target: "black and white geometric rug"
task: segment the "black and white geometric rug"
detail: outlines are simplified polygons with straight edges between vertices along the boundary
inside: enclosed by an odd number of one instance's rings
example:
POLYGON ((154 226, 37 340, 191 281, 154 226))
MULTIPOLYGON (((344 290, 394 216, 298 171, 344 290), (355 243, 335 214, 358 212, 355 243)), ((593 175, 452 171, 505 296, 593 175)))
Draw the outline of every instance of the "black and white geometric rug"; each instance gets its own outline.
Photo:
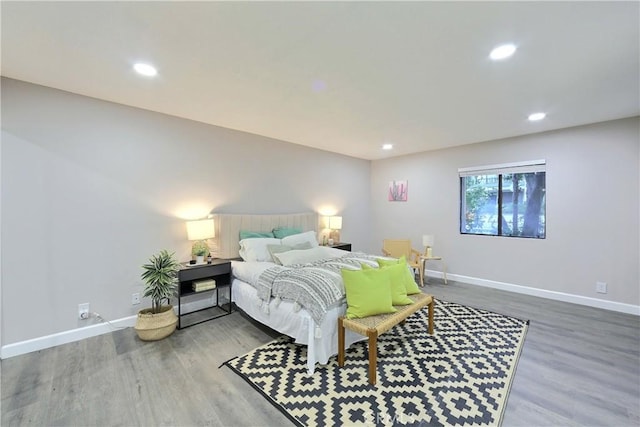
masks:
POLYGON ((413 426, 467 425, 484 426, 500 425, 528 325, 528 321, 438 300, 435 311, 435 335, 429 335, 426 330, 427 310, 423 309, 408 318, 404 325, 398 325, 378 338, 377 384, 368 384, 368 355, 366 341, 354 344, 347 350, 344 368, 338 367, 335 355, 327 365, 318 365, 313 375, 308 375, 306 365, 306 347, 294 344, 289 337, 281 337, 225 364, 242 377, 291 419, 298 426, 402 425, 413 426))

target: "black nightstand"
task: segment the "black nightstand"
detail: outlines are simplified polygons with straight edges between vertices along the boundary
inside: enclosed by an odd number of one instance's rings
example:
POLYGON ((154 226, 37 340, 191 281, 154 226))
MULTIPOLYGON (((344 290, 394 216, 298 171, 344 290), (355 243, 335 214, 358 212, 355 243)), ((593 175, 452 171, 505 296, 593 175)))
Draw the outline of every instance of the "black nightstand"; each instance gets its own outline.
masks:
POLYGON ((330 246, 330 247, 347 251, 351 251, 351 247, 352 247, 351 243, 338 242, 328 246, 330 246))
POLYGON ((232 310, 231 295, 231 264, 229 260, 218 259, 214 259, 211 264, 207 264, 188 266, 188 263, 183 263, 178 273, 178 281, 179 281, 177 294, 178 304, 178 329, 185 327, 191 326, 226 315, 231 314, 232 310), (215 292, 216 298, 216 303, 203 308, 185 313, 182 312, 182 305, 189 300, 196 301, 196 298, 189 298, 198 295, 202 295, 206 293, 211 294, 215 292), (195 282, 205 279, 211 279, 215 280, 216 288, 198 291, 193 288, 195 282), (187 316, 191 319, 184 326, 182 318, 187 316), (211 311, 206 313, 203 311, 211 311))

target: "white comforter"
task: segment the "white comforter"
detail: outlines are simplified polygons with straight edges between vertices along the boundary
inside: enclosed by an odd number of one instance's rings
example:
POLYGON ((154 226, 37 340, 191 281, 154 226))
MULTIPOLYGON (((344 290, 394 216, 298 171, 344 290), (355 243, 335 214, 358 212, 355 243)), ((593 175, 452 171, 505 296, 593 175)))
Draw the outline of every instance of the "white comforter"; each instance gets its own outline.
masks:
MULTIPOLYGON (((309 374, 313 374, 316 364, 326 364, 330 358, 338 352, 337 333, 337 319, 346 313, 346 304, 331 307, 320 324, 316 324, 308 312, 304 309, 298 309, 292 301, 283 300, 276 305, 273 301, 269 305, 269 310, 265 310, 255 288, 249 283, 256 283, 261 273, 276 264, 269 262, 254 262, 232 261, 232 269, 234 277, 232 288, 232 299, 243 311, 256 320, 283 334, 294 338, 295 342, 307 346, 307 366, 309 374)), ((356 341, 364 340, 365 337, 347 330, 345 336, 345 340, 347 348, 356 341)))

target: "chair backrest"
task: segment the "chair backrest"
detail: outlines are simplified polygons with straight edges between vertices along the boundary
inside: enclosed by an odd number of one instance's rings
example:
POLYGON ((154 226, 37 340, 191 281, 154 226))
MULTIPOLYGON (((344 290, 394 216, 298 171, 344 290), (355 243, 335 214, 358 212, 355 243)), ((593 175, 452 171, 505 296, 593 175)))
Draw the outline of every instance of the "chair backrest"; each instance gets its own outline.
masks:
POLYGON ((406 259, 409 260, 411 259, 411 241, 408 239, 383 239, 383 250, 392 257, 397 258, 402 257, 400 256, 405 255, 406 259))

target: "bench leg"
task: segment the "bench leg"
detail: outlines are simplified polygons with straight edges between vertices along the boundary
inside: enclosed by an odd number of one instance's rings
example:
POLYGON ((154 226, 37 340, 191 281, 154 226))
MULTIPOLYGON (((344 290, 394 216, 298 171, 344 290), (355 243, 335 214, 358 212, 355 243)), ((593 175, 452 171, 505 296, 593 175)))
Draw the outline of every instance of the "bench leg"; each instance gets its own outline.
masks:
POLYGON ((428 333, 432 335, 434 334, 434 317, 435 303, 435 299, 432 299, 430 303, 428 305, 428 333))
POLYGON ((343 317, 339 317, 338 322, 338 366, 343 367, 345 359, 345 330, 343 322, 343 317))
POLYGON ((369 384, 375 385, 376 381, 377 361, 377 331, 374 329, 370 329, 367 334, 368 336, 369 365, 369 384))

